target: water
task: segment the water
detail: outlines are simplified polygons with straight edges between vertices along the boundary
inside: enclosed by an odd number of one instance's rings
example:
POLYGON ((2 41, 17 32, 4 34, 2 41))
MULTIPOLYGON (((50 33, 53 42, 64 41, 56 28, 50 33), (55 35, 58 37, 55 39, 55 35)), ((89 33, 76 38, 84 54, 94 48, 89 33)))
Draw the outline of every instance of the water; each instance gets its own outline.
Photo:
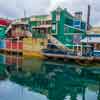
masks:
POLYGON ((100 68, 95 66, 87 67, 79 66, 79 65, 72 62, 68 62, 64 63, 60 61, 44 61, 39 59, 33 58, 22 57, 16 56, 17 57, 14 56, 0 55, 0 100, 100 100, 100 68))

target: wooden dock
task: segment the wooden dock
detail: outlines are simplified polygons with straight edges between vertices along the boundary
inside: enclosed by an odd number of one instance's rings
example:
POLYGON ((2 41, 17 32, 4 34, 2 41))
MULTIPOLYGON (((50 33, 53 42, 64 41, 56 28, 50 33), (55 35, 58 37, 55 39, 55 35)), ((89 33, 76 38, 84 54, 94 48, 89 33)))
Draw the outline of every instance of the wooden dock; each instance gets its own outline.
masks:
POLYGON ((13 54, 17 55, 15 54, 26 56, 31 57, 44 58, 44 54, 43 56, 42 53, 37 51, 36 53, 36 51, 22 50, 23 49, 19 50, 13 49, 9 49, 5 48, 7 49, 0 49, 0 53, 3 53, 9 55, 15 55, 13 54))
POLYGON ((82 56, 78 56, 70 55, 58 54, 44 53, 42 53, 43 55, 49 58, 60 59, 58 58, 64 59, 75 60, 88 61, 92 61, 96 60, 100 61, 100 57, 96 57, 90 56, 91 57, 82 56))
POLYGON ((42 53, 37 51, 38 52, 34 51, 30 51, 24 50, 23 53, 24 56, 35 57, 43 59, 43 58, 46 56, 42 55, 42 53))
POLYGON ((73 60, 86 61, 100 61, 100 57, 88 56, 89 57, 85 56, 79 56, 69 55, 65 54, 67 55, 61 54, 48 53, 44 53, 41 51, 34 51, 24 50, 20 49, 22 50, 10 49, 0 49, 0 53, 9 54, 17 54, 31 57, 43 58, 41 59, 48 58, 58 59, 62 59, 66 60, 64 59, 69 60, 73 60))
POLYGON ((23 53, 23 51, 22 50, 10 49, 6 49, 8 48, 4 49, 0 49, 0 53, 9 54, 18 54, 22 55, 23 53))

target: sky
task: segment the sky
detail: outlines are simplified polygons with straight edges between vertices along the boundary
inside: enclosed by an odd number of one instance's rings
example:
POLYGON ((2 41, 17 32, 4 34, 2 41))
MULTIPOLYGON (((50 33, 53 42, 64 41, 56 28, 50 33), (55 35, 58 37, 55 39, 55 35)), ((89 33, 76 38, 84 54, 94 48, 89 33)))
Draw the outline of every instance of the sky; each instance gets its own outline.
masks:
POLYGON ((14 19, 24 17, 24 15, 29 16, 36 15, 47 14, 54 9, 55 9, 59 6, 61 6, 63 8, 67 8, 67 10, 73 14, 74 14, 75 11, 82 11, 83 13, 83 19, 86 20, 87 12, 87 7, 89 3, 91 6, 91 24, 96 26, 100 26, 100 17, 99 19, 100 13, 100 0, 0 0, 0 17, 9 18, 10 18, 14 19))

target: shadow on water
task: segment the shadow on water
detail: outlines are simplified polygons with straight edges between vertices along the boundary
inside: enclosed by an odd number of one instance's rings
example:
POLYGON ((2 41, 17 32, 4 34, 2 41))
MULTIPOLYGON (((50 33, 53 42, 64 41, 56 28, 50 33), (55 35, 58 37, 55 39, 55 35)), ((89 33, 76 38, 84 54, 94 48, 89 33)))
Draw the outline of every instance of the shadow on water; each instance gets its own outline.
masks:
MULTIPOLYGON (((100 100, 100 69, 95 67, 90 68, 83 67, 71 62, 66 62, 66 63, 58 61, 49 61, 45 60, 45 61, 39 59, 22 57, 18 56, 11 56, 1 55, 0 58, 0 80, 4 80, 7 79, 12 82, 21 86, 29 88, 28 89, 28 91, 34 91, 37 93, 39 93, 46 96, 48 99, 46 100, 100 100), (92 96, 94 97, 89 97, 92 96)), ((27 99, 30 100, 32 99, 27 99)), ((43 100, 42 98, 41 100, 43 100)))

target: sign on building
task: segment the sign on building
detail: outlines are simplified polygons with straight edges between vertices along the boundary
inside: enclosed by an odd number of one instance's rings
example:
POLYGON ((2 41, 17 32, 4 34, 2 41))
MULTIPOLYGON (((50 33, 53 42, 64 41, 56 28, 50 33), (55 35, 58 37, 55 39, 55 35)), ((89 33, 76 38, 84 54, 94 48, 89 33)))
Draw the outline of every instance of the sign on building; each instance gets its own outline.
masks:
POLYGON ((77 33, 78 34, 74 34, 73 37, 73 43, 78 44, 79 44, 82 38, 81 34, 77 33))
POLYGON ((74 20, 73 25, 75 28, 81 28, 81 21, 77 19, 78 20, 74 20))

